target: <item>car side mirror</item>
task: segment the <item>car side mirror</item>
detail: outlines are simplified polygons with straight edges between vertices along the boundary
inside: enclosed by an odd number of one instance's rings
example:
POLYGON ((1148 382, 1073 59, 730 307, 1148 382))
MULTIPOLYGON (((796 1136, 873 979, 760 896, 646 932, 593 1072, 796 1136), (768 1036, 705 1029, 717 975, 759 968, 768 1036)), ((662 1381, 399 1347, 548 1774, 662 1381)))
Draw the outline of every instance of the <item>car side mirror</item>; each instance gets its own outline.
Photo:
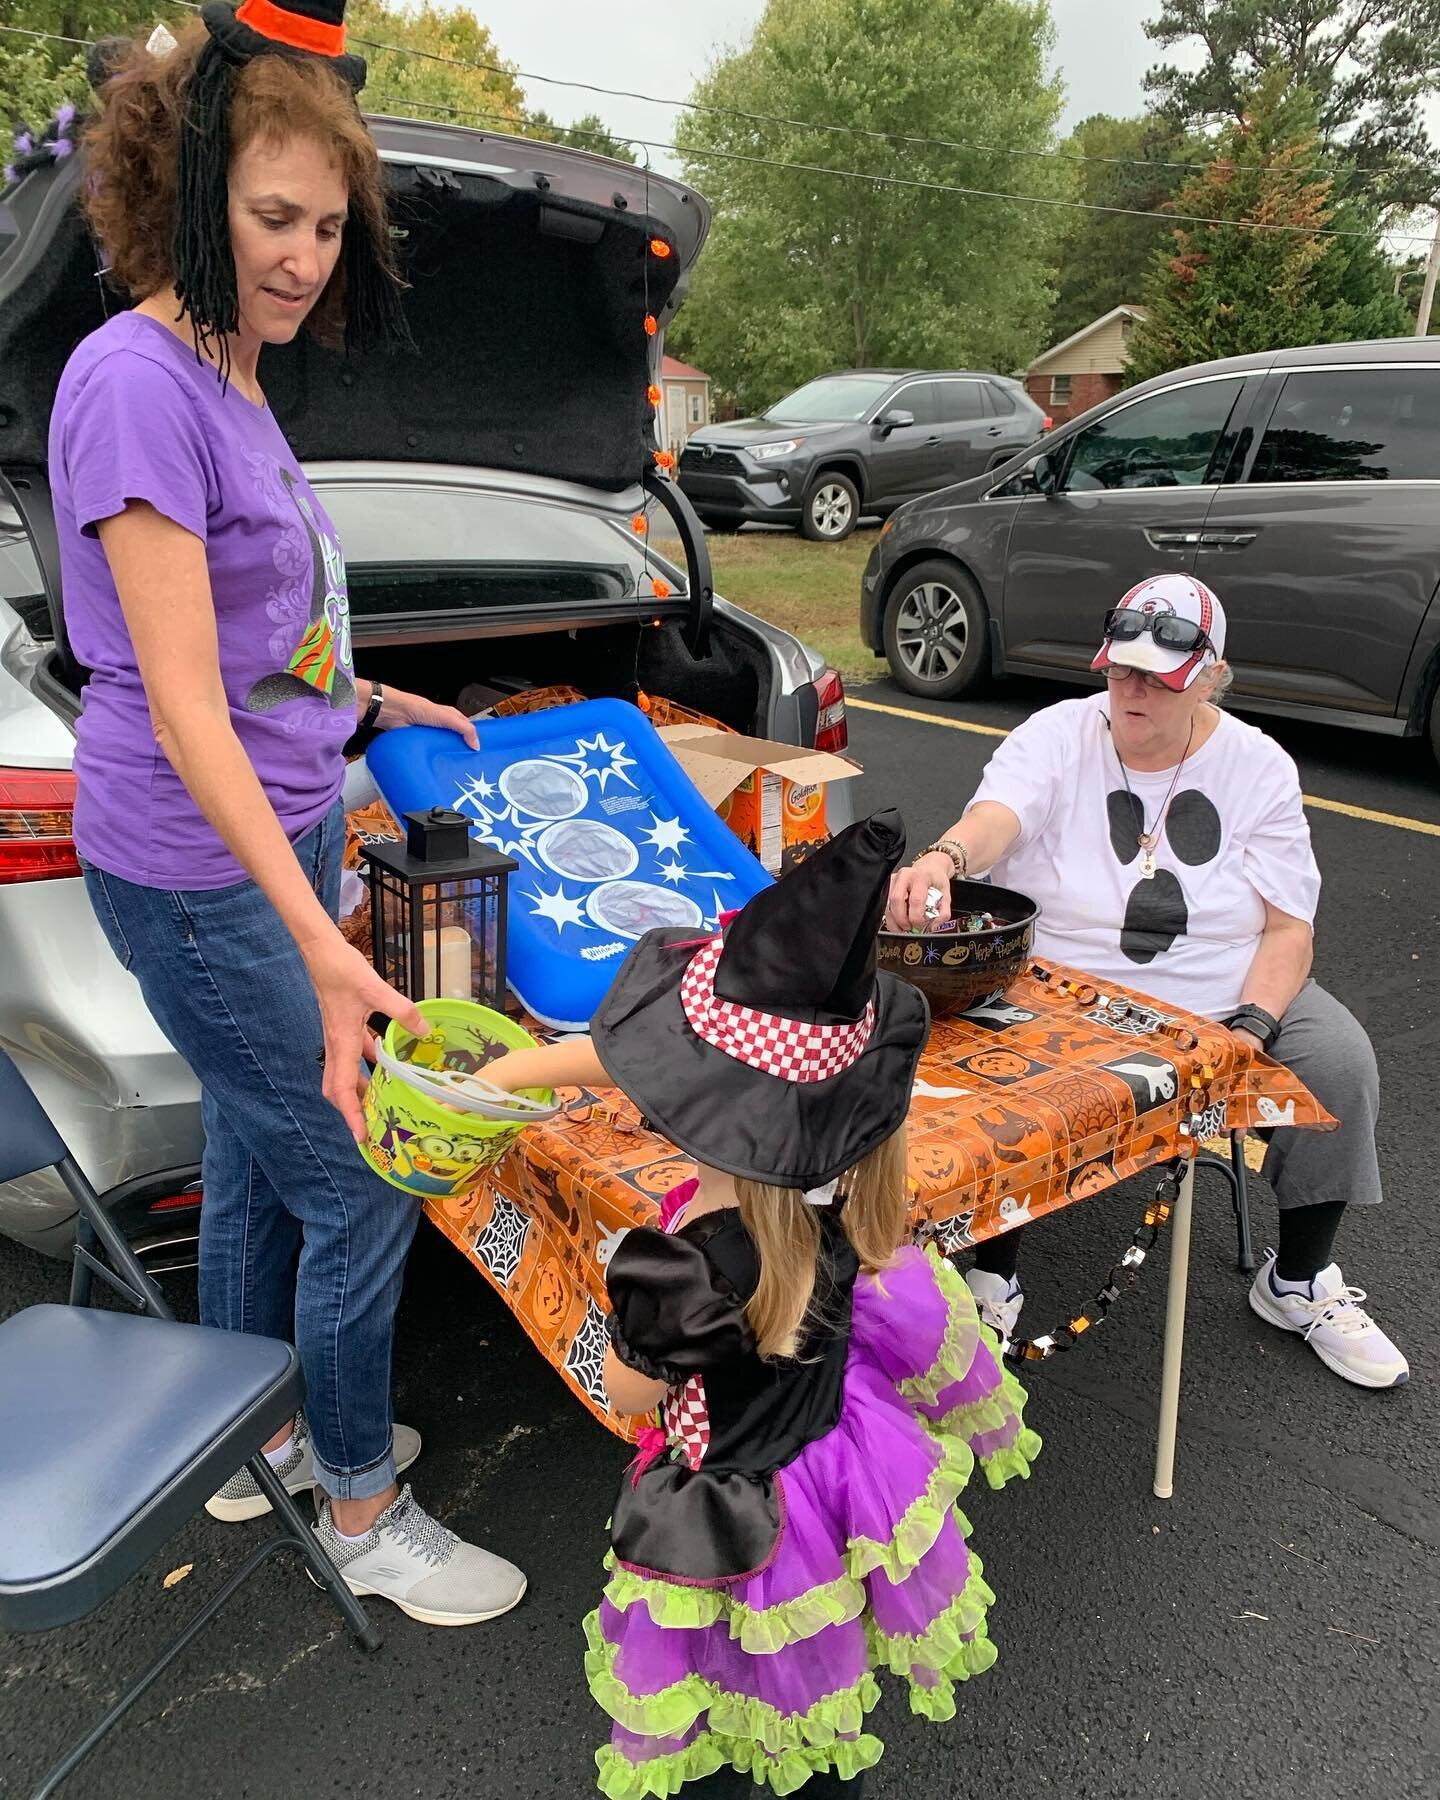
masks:
POLYGON ((916 421, 913 412, 900 409, 890 409, 881 415, 877 422, 883 435, 888 435, 892 430, 913 427, 916 421))
POLYGON ((1058 490, 1059 478, 1058 466, 1054 458, 1047 453, 1043 453, 1035 461, 1028 472, 1034 491, 1044 495, 1054 494, 1058 490))

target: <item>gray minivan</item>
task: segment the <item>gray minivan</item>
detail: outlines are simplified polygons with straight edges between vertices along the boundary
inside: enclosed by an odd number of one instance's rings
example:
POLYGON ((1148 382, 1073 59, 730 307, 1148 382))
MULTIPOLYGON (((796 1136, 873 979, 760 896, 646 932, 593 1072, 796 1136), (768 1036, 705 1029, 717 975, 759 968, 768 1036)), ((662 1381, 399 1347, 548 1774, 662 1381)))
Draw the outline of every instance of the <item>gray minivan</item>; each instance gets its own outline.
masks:
MULTIPOLYGON (((261 364, 267 395, 345 544, 355 658, 359 671, 453 704, 481 687, 496 695, 558 684, 598 696, 662 695, 753 736, 841 750, 847 731, 839 677, 792 635, 712 595, 703 531, 675 484, 641 479, 654 447, 646 384, 655 377, 664 331, 646 335, 647 311, 664 328, 709 229, 708 205, 682 183, 570 148, 417 121, 371 120, 393 192, 417 355, 344 359, 301 340, 261 364), (665 506, 682 549, 662 558, 633 522, 649 502, 665 506), (673 247, 663 261, 649 250, 656 238, 673 247)), ((74 204, 84 173, 80 156, 33 172, 0 196, 0 1037, 117 1219, 158 1267, 188 1259, 201 1203, 199 1089, 105 942, 84 892, 71 835, 74 729, 86 676, 69 647, 46 473, 46 426, 55 385, 72 346, 118 304, 96 279, 97 258, 74 204)), ((64 1253, 73 1231, 74 1201, 45 1171, 0 1187, 0 1232, 47 1252, 64 1253)), ((831 823, 843 827, 853 804, 844 784, 835 791, 831 823)))
POLYGON ((1132 584, 1156 572, 1189 571, 1215 588, 1227 610, 1235 703, 1248 710, 1331 722, 1394 735, 1429 733, 1440 749, 1440 340, 1430 338, 1323 345, 1234 358, 1183 369, 1136 386, 1062 426, 1044 444, 986 476, 920 500, 896 513, 877 544, 862 579, 861 636, 907 690, 936 699, 958 698, 991 676, 1010 672, 1086 680, 1104 611, 1132 584))

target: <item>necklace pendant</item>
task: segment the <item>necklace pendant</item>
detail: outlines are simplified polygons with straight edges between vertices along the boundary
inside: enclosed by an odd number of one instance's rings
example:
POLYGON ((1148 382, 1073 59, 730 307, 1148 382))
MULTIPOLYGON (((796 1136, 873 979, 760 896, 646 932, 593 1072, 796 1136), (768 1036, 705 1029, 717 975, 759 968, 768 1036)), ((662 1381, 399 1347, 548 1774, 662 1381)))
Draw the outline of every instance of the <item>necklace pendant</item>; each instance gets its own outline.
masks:
POLYGON ((1156 871, 1156 861, 1154 847, 1145 844, 1140 867, 1140 877, 1146 881, 1154 878, 1156 871))

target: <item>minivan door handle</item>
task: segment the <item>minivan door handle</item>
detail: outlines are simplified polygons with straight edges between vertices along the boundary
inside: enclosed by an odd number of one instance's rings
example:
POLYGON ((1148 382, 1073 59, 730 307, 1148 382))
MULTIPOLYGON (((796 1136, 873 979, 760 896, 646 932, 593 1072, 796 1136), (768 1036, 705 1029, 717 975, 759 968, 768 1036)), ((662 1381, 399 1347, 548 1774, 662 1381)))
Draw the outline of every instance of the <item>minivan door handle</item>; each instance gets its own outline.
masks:
POLYGON ((1200 529, 1182 530, 1166 530, 1154 529, 1146 532, 1147 539, 1154 548, 1176 549, 1197 546, 1205 540, 1200 529))
POLYGON ((1211 529, 1204 531, 1199 535, 1199 541, 1203 546, 1245 547, 1253 542, 1257 534, 1255 530, 1241 531, 1211 529))

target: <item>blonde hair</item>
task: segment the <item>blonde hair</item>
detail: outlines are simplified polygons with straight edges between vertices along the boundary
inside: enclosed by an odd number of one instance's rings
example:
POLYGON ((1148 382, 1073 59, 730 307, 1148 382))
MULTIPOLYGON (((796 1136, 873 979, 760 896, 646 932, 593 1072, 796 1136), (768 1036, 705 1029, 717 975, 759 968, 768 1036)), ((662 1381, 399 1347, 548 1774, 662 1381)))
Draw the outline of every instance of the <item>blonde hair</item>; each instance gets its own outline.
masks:
MULTIPOLYGON (((735 1183, 742 1223, 758 1248, 759 1283, 746 1308, 746 1319, 757 1340, 758 1355, 769 1360, 793 1357, 815 1300, 822 1210, 807 1203, 799 1190, 738 1178, 735 1183)), ((839 1180, 836 1205, 844 1195, 841 1225, 865 1272, 875 1274, 890 1266, 907 1233, 906 1138, 904 1125, 839 1180)))

